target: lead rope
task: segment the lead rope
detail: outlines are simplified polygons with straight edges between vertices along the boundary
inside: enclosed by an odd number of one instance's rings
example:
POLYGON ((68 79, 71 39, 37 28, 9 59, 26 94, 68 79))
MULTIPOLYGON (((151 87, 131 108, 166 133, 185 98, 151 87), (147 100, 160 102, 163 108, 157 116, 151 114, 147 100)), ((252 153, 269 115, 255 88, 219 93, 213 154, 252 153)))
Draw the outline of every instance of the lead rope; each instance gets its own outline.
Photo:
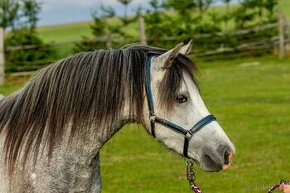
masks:
POLYGON ((289 181, 283 180, 281 180, 280 183, 277 183, 271 186, 268 191, 267 193, 271 193, 281 185, 284 184, 289 184, 289 181))
POLYGON ((187 179, 189 182, 189 184, 190 188, 194 191, 192 192, 198 193, 202 193, 201 189, 196 185, 195 180, 196 180, 195 175, 193 168, 194 162, 189 160, 185 160, 186 167, 187 169, 186 168, 187 172, 187 179))

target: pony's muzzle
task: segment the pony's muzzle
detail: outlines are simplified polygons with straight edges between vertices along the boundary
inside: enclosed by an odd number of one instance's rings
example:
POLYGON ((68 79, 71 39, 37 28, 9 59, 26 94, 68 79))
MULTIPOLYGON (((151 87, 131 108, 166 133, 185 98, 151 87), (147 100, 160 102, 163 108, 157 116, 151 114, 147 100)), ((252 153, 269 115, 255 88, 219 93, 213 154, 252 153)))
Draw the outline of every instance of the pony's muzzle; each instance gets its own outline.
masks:
POLYGON ((217 149, 213 149, 208 146, 207 146, 202 149, 203 154, 201 158, 201 167, 206 171, 216 171, 225 170, 229 168, 231 164, 231 160, 234 154, 234 150, 233 150, 228 146, 219 146, 219 148, 217 149))

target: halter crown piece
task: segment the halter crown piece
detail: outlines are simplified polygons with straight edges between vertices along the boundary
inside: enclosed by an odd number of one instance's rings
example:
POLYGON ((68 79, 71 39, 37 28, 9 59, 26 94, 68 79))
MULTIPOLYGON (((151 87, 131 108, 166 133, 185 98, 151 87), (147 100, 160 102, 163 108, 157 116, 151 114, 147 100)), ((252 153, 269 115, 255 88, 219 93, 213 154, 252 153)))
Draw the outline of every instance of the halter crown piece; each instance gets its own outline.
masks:
MULTIPOLYGON (((196 133, 204 127, 213 121, 217 120, 216 119, 213 115, 209 115, 203 118, 199 121, 193 125, 193 127, 189 130, 185 129, 177 124, 174 123, 170 121, 159 117, 155 114, 154 107, 154 103, 151 84, 151 69, 152 57, 156 54, 152 53, 148 53, 147 55, 146 68, 146 92, 150 115, 149 116, 151 129, 151 133, 153 137, 156 137, 155 130, 155 123, 160 124, 174 131, 183 135, 184 135, 183 157, 188 158, 188 151, 189 141, 195 133, 196 133)), ((193 162, 191 161, 186 161, 187 171, 187 178, 189 182, 191 189, 196 193, 202 193, 201 191, 194 182, 195 180, 195 175, 193 169, 193 162)))

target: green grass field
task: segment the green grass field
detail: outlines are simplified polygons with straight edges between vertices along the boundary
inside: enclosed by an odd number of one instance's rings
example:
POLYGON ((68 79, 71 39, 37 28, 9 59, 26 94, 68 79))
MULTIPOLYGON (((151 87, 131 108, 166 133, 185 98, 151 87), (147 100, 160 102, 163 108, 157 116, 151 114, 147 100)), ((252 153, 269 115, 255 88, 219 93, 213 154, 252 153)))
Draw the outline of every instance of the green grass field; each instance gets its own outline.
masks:
MULTIPOLYGON (((226 61, 218 61, 207 63, 200 61, 200 75, 199 80, 203 98, 211 112, 217 117, 219 122, 236 146, 237 150, 232 167, 228 171, 217 173, 205 173, 196 167, 197 181, 204 191, 210 193, 233 193, 237 192, 246 193, 265 193, 267 189, 272 183, 277 182, 281 179, 290 179, 290 86, 290 59, 280 60, 270 57, 255 59, 241 59, 226 61)), ((146 133, 143 128, 131 125, 125 127, 112 138, 101 151, 101 165, 104 193, 163 193, 190 192, 185 176, 185 168, 182 158, 167 150, 146 133)), ((8 77, 8 84, 0 88, 0 93, 8 94, 23 85, 27 78, 18 78, 8 77)))
POLYGON ((92 33, 90 29, 90 25, 93 23, 88 21, 89 22, 82 22, 66 24, 54 25, 38 27, 38 31, 41 39, 45 42, 55 42, 59 43, 75 41, 81 40, 83 36, 92 37, 92 33))

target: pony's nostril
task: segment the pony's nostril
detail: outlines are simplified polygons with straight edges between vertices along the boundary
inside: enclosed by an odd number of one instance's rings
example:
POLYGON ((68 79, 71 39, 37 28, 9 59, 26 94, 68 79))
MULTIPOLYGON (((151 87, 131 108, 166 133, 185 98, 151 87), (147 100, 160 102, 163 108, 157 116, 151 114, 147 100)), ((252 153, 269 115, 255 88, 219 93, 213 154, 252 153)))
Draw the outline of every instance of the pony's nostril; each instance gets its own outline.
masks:
POLYGON ((234 153, 233 152, 233 151, 226 150, 224 154, 224 163, 225 165, 229 165, 232 157, 234 153))
POLYGON ((229 152, 227 151, 225 151, 224 158, 224 164, 227 165, 230 163, 229 152))
POLYGON ((231 151, 225 151, 224 156, 224 161, 223 170, 227 170, 230 166, 231 164, 230 160, 231 162, 231 157, 232 157, 234 153, 231 151))

